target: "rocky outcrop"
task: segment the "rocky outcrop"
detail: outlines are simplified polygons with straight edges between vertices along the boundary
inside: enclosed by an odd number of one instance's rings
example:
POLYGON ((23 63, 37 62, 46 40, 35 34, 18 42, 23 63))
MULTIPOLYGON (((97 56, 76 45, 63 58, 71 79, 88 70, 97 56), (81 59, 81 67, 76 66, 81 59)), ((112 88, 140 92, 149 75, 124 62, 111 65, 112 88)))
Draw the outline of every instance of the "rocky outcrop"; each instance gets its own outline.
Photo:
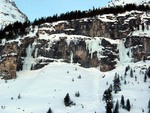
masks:
MULTIPOLYGON (((136 11, 130 11, 132 12, 128 12, 126 15, 124 14, 113 15, 113 14, 98 16, 91 18, 86 18, 74 20, 68 21, 61 21, 56 24, 51 24, 51 26, 49 26, 51 29, 51 33, 50 30, 46 30, 44 28, 43 32, 49 33, 50 34, 65 33, 70 35, 71 34, 88 36, 93 37, 105 37, 113 39, 119 39, 127 37, 130 32, 135 28, 136 28, 141 24, 141 20, 145 18, 142 17, 143 13, 144 12, 136 11)), ((46 24, 43 24, 39 27, 48 27, 48 26, 47 22, 46 24)), ((149 19, 150 18, 147 18, 145 17, 147 24, 149 19)), ((41 28, 39 31, 40 34, 42 32, 41 28)))
POLYGON ((1 46, 1 51, 2 49, 1 54, 0 69, 0 75, 5 79, 9 79, 16 78, 16 70, 17 66, 16 57, 17 59, 18 50, 16 44, 17 43, 13 43, 11 44, 6 44, 5 46, 1 46))
POLYGON ((132 58, 133 56, 135 63, 137 61, 149 59, 150 53, 150 44, 149 46, 150 42, 150 38, 145 36, 142 37, 138 36, 129 36, 131 37, 127 37, 125 45, 127 48, 131 47, 132 49, 132 58))

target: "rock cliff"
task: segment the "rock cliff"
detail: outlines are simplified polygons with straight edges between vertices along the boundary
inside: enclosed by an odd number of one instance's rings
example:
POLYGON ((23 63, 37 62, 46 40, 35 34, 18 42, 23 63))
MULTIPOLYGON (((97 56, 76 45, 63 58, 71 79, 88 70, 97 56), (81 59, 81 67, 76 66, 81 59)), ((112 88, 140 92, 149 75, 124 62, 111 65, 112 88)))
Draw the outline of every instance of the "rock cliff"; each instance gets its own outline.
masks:
POLYGON ((132 11, 121 14, 115 15, 111 14, 103 15, 98 15, 94 17, 90 18, 85 18, 67 21, 61 21, 50 23, 44 23, 40 25, 36 26, 31 26, 27 28, 28 34, 24 36, 20 36, 16 39, 7 41, 4 38, 0 46, 1 53, 0 51, 1 60, 0 65, 0 69, 1 75, 5 78, 16 78, 16 71, 25 70, 33 70, 41 68, 51 62, 57 62, 61 61, 71 63, 78 63, 82 66, 87 68, 94 67, 98 68, 102 71, 109 71, 113 69, 118 65, 130 62, 136 62, 141 60, 145 60, 150 58, 150 32, 149 34, 150 18, 146 12, 136 11, 132 11))

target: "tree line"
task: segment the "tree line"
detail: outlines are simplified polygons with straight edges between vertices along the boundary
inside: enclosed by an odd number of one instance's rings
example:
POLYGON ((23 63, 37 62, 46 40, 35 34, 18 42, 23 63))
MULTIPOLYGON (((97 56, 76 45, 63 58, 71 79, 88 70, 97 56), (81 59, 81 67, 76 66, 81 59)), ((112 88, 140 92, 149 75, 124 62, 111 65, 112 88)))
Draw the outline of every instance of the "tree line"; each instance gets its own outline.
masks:
POLYGON ((54 14, 56 15, 46 17, 42 17, 38 19, 36 19, 32 22, 31 22, 28 20, 23 23, 19 22, 16 22, 12 24, 10 24, 4 28, 5 29, 0 30, 0 41, 5 38, 5 39, 9 40, 10 39, 14 39, 18 36, 21 36, 27 34, 27 32, 26 28, 32 25, 32 26, 39 25, 46 22, 55 22, 61 20, 70 20, 84 18, 93 17, 97 15, 108 14, 115 14, 122 13, 128 11, 135 10, 146 11, 150 10, 150 6, 146 5, 138 5, 138 6, 135 4, 127 4, 124 6, 107 7, 101 8, 96 8, 90 9, 86 11, 79 11, 81 10, 72 11, 60 14, 61 15, 54 14))
POLYGON ((9 40, 10 39, 14 39, 18 37, 16 36, 21 36, 26 35, 27 31, 26 28, 30 26, 31 25, 30 21, 26 21, 23 23, 16 21, 18 22, 16 22, 12 24, 10 24, 3 29, 0 30, 0 40, 5 38, 5 39, 9 40))
POLYGON ((94 8, 87 11, 79 11, 81 10, 72 11, 60 14, 61 15, 54 14, 56 15, 45 17, 44 19, 44 17, 37 19, 36 18, 32 24, 34 25, 38 25, 41 24, 45 22, 53 22, 61 20, 70 20, 84 18, 92 17, 97 15, 108 14, 115 14, 115 15, 119 13, 122 13, 128 11, 135 10, 146 11, 150 10, 150 6, 148 5, 141 5, 131 4, 127 4, 124 6, 116 6, 100 8, 94 8))

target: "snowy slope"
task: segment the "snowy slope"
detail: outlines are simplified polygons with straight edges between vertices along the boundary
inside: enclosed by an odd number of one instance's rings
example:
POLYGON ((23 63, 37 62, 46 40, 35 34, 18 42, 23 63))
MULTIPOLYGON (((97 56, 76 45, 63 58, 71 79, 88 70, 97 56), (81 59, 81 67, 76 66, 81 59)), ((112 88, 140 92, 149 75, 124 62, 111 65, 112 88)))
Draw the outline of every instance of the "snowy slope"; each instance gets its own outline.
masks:
POLYGON ((150 2, 149 0, 113 0, 108 3, 110 7, 111 6, 122 5, 135 3, 135 4, 139 5, 140 4, 148 4, 148 2, 150 2))
POLYGON ((12 23, 17 22, 15 21, 23 22, 28 18, 21 12, 20 11, 17 7, 15 3, 9 0, 0 0, 0 28, 3 28, 4 26, 9 24, 12 23))
MULTIPOLYGON (((143 108, 147 113, 147 104, 150 97, 150 93, 148 87, 150 80, 149 78, 146 83, 142 81, 144 76, 142 73, 146 72, 143 70, 140 71, 141 67, 147 67, 150 62, 144 63, 142 62, 134 64, 129 64, 134 70, 135 68, 134 76, 137 75, 137 81, 135 81, 135 77, 131 78, 130 79, 129 72, 127 72, 128 75, 124 79, 124 74, 125 66, 120 66, 114 70, 109 72, 103 73, 98 70, 93 68, 87 69, 79 67, 78 65, 56 62, 50 64, 39 70, 33 71, 26 71, 18 72, 18 78, 14 80, 5 81, 0 79, 0 90, 1 88, 0 95, 0 104, 1 108, 0 109, 0 113, 46 113, 51 106, 53 113, 105 113, 105 103, 102 99, 103 92, 107 89, 112 82, 116 72, 122 76, 123 76, 123 80, 121 82, 121 87, 122 91, 116 94, 113 93, 114 103, 117 99, 120 100, 122 94, 125 98, 125 99, 129 98, 132 106, 130 113, 142 113, 143 108), (65 107, 63 102, 64 98, 67 93, 69 93, 71 100, 77 105, 70 107, 65 107), (78 90, 80 94, 80 97, 75 97, 75 94, 78 90), (128 84, 124 85, 124 80, 126 80, 128 84), (21 98, 19 99, 17 98, 20 93, 21 98), (79 75, 81 75, 81 79, 78 78, 79 75), (108 85, 106 84, 108 81, 108 85)), ((127 113, 126 110, 119 108, 120 113, 127 113)))

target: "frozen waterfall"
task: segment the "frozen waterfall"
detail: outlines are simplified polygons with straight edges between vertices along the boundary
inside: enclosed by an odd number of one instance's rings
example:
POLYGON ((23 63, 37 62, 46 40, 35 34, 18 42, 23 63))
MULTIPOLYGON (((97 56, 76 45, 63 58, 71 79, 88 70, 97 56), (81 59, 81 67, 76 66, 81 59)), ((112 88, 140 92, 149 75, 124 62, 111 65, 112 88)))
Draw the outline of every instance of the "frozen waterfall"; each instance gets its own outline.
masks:
POLYGON ((125 48, 124 42, 126 42, 124 40, 120 40, 118 45, 119 53, 119 62, 118 63, 122 65, 122 64, 126 63, 130 63, 131 61, 132 56, 131 52, 131 48, 125 48))
POLYGON ((33 62, 32 52, 33 52, 35 45, 34 47, 34 43, 33 45, 29 45, 27 49, 26 48, 26 53, 27 55, 24 60, 23 69, 24 70, 30 70, 33 62))

